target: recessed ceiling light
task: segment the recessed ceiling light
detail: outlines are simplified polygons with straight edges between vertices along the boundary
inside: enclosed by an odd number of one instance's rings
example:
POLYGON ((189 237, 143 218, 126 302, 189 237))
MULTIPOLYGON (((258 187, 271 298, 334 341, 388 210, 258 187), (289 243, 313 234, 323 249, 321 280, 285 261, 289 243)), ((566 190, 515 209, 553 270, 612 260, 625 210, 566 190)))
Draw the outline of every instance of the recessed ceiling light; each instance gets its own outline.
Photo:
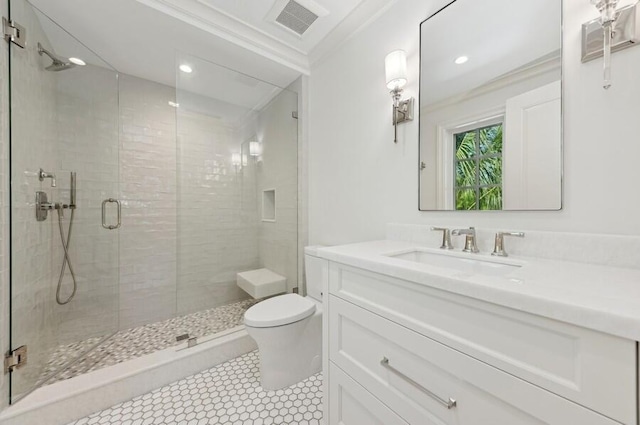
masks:
POLYGON ((74 64, 77 65, 81 66, 85 66, 86 64, 86 62, 81 59, 73 57, 72 57, 68 59, 70 60, 69 61, 74 64))
POLYGON ((455 62, 454 60, 455 64, 463 64, 465 63, 470 59, 466 56, 461 56, 457 58, 456 57, 455 62))
POLYGON ((183 72, 187 73, 191 73, 193 70, 189 65, 183 64, 179 66, 179 69, 183 72))

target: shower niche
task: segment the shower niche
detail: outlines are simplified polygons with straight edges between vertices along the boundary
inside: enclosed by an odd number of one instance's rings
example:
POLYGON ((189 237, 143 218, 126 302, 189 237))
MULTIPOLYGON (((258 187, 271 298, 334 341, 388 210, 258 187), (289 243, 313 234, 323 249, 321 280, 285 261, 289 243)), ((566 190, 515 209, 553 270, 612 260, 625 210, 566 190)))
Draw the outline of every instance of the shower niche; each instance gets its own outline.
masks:
POLYGON ((276 189, 269 189, 262 192, 262 222, 276 222, 276 189))

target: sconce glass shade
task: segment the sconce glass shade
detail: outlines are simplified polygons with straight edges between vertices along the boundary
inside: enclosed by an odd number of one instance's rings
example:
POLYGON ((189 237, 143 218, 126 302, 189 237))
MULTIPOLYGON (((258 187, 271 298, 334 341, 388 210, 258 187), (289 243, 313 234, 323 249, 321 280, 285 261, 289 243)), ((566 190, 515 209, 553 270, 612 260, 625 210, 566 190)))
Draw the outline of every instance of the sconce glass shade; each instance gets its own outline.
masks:
POLYGON ((258 142, 256 141, 251 141, 249 144, 249 155, 255 157, 260 155, 260 146, 258 142))
POLYGON ((612 22, 616 20, 616 11, 618 0, 591 0, 591 4, 597 8, 601 14, 600 21, 603 25, 609 22, 612 22))
POLYGON ((237 166, 241 165, 241 157, 240 153, 233 153, 232 156, 232 165, 237 166))
POLYGON ((385 71, 387 87, 391 90, 397 89, 401 89, 407 84, 407 68, 406 53, 402 50, 397 50, 388 54, 385 59, 385 71))

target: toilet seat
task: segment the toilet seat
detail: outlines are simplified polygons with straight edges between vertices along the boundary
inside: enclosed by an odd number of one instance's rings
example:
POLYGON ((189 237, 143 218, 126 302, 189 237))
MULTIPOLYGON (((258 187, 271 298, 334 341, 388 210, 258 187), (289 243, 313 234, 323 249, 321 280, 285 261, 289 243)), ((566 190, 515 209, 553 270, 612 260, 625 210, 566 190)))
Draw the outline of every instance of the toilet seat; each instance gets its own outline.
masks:
POLYGON ((316 304, 310 300, 303 297, 297 294, 286 294, 265 300, 249 308, 245 313, 244 317, 245 325, 250 327, 263 328, 280 326, 290 324, 306 318, 312 315, 316 309, 316 304))

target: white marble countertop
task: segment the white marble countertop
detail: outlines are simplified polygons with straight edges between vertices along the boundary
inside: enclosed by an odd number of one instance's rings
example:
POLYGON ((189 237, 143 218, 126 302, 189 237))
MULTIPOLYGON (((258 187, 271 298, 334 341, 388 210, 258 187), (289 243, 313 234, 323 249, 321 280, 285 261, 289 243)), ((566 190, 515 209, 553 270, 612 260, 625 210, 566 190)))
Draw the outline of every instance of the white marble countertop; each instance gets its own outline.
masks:
POLYGON ((435 249, 408 242, 383 240, 317 249, 317 255, 325 259, 401 279, 523 311, 629 339, 640 341, 640 270, 515 256, 511 256, 503 260, 485 253, 473 254, 435 249), (466 273, 451 269, 390 257, 388 255, 416 249, 431 253, 449 255, 465 258, 507 263, 520 265, 502 276, 488 276, 466 273))

